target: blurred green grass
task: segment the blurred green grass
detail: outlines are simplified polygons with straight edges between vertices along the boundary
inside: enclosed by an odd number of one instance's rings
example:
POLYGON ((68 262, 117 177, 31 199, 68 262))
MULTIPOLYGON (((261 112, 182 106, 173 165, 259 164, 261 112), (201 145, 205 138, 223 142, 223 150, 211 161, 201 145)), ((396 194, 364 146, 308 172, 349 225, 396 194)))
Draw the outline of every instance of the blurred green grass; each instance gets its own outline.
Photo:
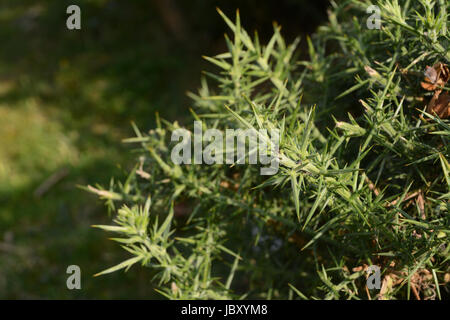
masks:
MULTIPOLYGON (((102 204, 75 186, 99 183, 107 185, 111 176, 122 177, 124 171, 118 164, 133 165, 128 148, 120 143, 121 139, 132 135, 131 120, 144 130, 152 127, 156 110, 165 118, 181 119, 188 113, 189 101, 183 92, 197 88, 200 72, 205 66, 199 55, 219 53, 224 44, 222 38, 225 27, 214 10, 214 5, 230 8, 240 7, 239 1, 179 2, 179 10, 184 15, 187 39, 181 39, 171 32, 153 1, 113 1, 109 0, 57 1, 5 0, 0 4, 0 299, 26 298, 64 299, 71 298, 154 298, 148 271, 137 268, 128 274, 119 273, 92 279, 93 274, 124 259, 120 252, 100 233, 89 226, 105 222, 109 219, 102 204), (67 5, 76 3, 82 8, 82 31, 68 31, 65 26, 67 5), (82 272, 82 290, 66 290, 66 267, 72 264, 80 265, 82 272), (35 191, 53 175, 63 173, 60 179, 37 197, 35 191)), ((250 25, 257 27, 262 24, 270 32, 275 5, 256 5, 258 1, 249 1, 244 6, 243 18, 250 17, 250 25)), ((316 22, 312 24, 305 17, 300 24, 295 15, 287 18, 293 35, 313 29, 322 16, 316 4, 301 13, 316 22)), ((284 10, 288 7, 300 8, 308 2, 286 0, 284 10)))
POLYGON ((63 1, 11 1, 0 6, 0 37, 1 41, 0 64, 0 201, 0 298, 145 298, 152 294, 149 276, 140 271, 94 279, 93 274, 123 258, 111 253, 115 251, 103 236, 89 226, 107 219, 103 206, 93 197, 75 187, 98 182, 107 184, 111 176, 122 176, 118 163, 130 163, 127 150, 119 141, 131 134, 130 120, 145 128, 151 126, 154 112, 158 110, 165 116, 174 116, 177 105, 183 105, 183 80, 177 75, 187 59, 171 52, 170 41, 153 41, 155 37, 161 37, 164 31, 147 24, 152 20, 148 2, 128 7, 120 3, 86 1, 82 3, 83 32, 70 32, 65 27, 65 9, 68 4, 63 1), (82 272, 82 291, 66 290, 66 267, 72 264, 80 265, 82 272), (68 174, 40 197, 34 196, 35 190, 53 174, 67 169, 68 174), (141 21, 147 30, 135 28, 141 21))

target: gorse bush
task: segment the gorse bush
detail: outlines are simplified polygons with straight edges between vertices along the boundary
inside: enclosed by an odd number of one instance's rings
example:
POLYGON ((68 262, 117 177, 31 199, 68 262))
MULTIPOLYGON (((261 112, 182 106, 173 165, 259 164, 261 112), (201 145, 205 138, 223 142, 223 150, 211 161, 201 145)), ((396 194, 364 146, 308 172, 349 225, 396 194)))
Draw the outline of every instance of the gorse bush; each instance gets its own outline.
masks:
POLYGON ((260 175, 260 165, 242 164, 173 164, 171 133, 182 125, 157 118, 157 127, 144 134, 134 125, 136 136, 125 141, 140 146, 135 150, 137 163, 124 182, 112 182, 109 188, 87 187, 103 199, 114 216, 114 224, 96 226, 117 235, 113 239, 131 254, 131 258, 99 274, 105 274, 137 264, 150 268, 149 277, 165 297, 176 299, 207 299, 236 298, 274 299, 313 298, 338 299, 444 299, 449 297, 450 267, 450 217, 449 210, 450 188, 449 142, 450 124, 445 115, 450 106, 448 96, 449 33, 448 26, 449 1, 379 1, 381 29, 367 29, 367 1, 350 0, 331 4, 328 23, 320 28, 307 43, 310 58, 300 62, 296 49, 299 39, 287 45, 276 24, 271 39, 264 45, 242 28, 239 13, 233 21, 220 12, 233 37, 224 37, 229 51, 206 59, 217 67, 217 73, 206 72, 198 93, 189 95, 193 98, 192 122, 183 126, 192 131, 194 120, 202 121, 203 129, 268 129, 266 139, 270 138, 270 130, 278 129, 280 134, 279 152, 267 151, 279 161, 279 171, 271 176, 260 175), (367 269, 371 264, 381 268, 381 289, 368 289, 366 285, 367 269))

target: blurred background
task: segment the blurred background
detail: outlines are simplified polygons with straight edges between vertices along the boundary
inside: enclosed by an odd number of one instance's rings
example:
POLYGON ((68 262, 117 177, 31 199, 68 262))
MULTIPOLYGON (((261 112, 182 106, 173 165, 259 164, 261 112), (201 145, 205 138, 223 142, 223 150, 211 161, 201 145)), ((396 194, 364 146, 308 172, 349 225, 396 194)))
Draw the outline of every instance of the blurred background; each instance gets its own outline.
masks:
POLYGON ((198 87, 202 70, 216 71, 200 55, 214 55, 226 51, 223 34, 229 31, 214 8, 219 7, 233 19, 236 8, 240 9, 242 24, 250 33, 257 29, 261 39, 266 40, 271 36, 273 20, 283 25, 282 34, 289 40, 312 33, 326 18, 327 1, 293 0, 260 1, 212 0, 87 0, 83 1, 47 0, 0 0, 0 299, 139 299, 162 298, 154 292, 148 270, 134 266, 129 273, 119 272, 97 278, 92 275, 125 259, 126 253, 106 238, 105 234, 89 225, 106 223, 110 220, 102 202, 76 186, 99 183, 108 186, 111 176, 122 180, 126 169, 135 164, 127 146, 120 140, 134 135, 129 122, 134 121, 143 131, 153 127, 156 112, 166 119, 182 121, 188 114, 190 102, 185 93, 198 87), (81 266, 81 290, 67 290, 66 285, 66 267, 73 264, 81 266), (66 25, 66 7, 76 3, 81 9, 81 30, 67 30, 66 25))

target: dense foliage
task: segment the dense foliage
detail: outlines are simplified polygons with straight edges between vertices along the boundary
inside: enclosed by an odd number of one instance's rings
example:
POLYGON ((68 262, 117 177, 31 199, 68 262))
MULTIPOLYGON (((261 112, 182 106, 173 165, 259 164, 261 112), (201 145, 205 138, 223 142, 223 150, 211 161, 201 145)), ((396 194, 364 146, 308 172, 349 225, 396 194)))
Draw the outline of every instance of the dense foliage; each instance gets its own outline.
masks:
MULTIPOLYGON (((450 188, 449 141, 450 123, 429 104, 435 93, 447 95, 449 85, 443 80, 432 90, 423 85, 425 71, 436 65, 443 67, 450 62, 447 1, 380 1, 381 29, 368 29, 366 25, 368 1, 350 0, 331 4, 328 23, 320 28, 308 43, 309 59, 299 62, 296 48, 299 40, 286 44, 276 24, 273 36, 266 45, 261 45, 257 34, 251 36, 242 27, 238 12, 234 22, 219 11, 232 33, 232 38, 225 37, 229 52, 206 58, 220 70, 215 73, 206 72, 198 94, 189 93, 193 100, 192 120, 201 120, 204 128, 229 129, 278 129, 281 137, 279 153, 273 154, 280 162, 279 172, 272 176, 262 176, 258 165, 176 165, 171 160, 171 133, 181 125, 157 118, 157 127, 144 134, 135 126, 136 137, 125 140, 141 146, 135 150, 137 163, 125 182, 114 182, 107 188, 88 186, 89 190, 103 198, 114 217, 115 225, 98 227, 116 234, 115 240, 131 254, 131 258, 99 274, 105 274, 137 264, 148 267, 160 293, 170 298, 181 299, 259 298, 268 299, 309 298, 354 299, 428 299, 448 297, 450 276, 450 219, 449 210, 450 188), (380 265, 383 280, 381 290, 367 290, 366 271, 369 265, 380 265)), ((194 121, 183 125, 192 131, 194 121)))

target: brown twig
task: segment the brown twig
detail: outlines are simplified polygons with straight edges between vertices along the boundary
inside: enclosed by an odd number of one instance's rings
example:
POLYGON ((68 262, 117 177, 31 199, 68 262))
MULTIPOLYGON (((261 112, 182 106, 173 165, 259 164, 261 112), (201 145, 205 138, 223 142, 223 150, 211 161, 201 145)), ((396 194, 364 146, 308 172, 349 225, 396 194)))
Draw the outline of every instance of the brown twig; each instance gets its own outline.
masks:
POLYGON ((63 168, 53 174, 40 185, 34 192, 34 196, 38 198, 42 197, 45 193, 49 191, 52 187, 69 174, 69 170, 67 168, 63 168))
POLYGON ((411 282, 411 284, 410 285, 414 295, 415 295, 416 300, 421 300, 420 297, 420 296, 416 288, 415 284, 411 282))

